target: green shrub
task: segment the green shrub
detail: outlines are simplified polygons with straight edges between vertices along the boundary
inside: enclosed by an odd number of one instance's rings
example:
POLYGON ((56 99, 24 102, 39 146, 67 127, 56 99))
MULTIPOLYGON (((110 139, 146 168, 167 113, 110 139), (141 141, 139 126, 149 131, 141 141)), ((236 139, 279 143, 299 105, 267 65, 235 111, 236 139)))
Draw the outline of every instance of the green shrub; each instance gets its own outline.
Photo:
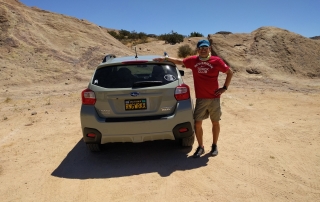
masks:
POLYGON ((178 57, 183 58, 185 58, 186 57, 194 54, 194 50, 187 44, 185 45, 183 45, 179 47, 178 52, 178 57))
POLYGON ((232 34, 232 32, 226 31, 221 31, 214 33, 217 34, 221 34, 225 35, 232 34))
POLYGON ((310 37, 310 39, 314 39, 319 40, 320 38, 320 36, 313 36, 315 37, 310 37))
POLYGON ((197 32, 191 32, 190 37, 203 37, 203 35, 201 33, 197 32))
POLYGON ((118 31, 120 33, 118 33, 114 31, 108 31, 109 34, 115 38, 120 41, 124 44, 128 43, 128 40, 135 41, 146 41, 148 37, 146 33, 142 32, 137 33, 136 31, 132 31, 132 32, 125 30, 122 29, 118 31))
POLYGON ((167 34, 163 34, 158 37, 159 40, 163 40, 170 44, 174 44, 178 43, 183 42, 184 38, 184 36, 180 34, 179 34, 176 32, 172 31, 171 33, 167 34))
POLYGON ((114 31, 108 31, 109 34, 115 38, 118 39, 119 37, 118 33, 114 31))

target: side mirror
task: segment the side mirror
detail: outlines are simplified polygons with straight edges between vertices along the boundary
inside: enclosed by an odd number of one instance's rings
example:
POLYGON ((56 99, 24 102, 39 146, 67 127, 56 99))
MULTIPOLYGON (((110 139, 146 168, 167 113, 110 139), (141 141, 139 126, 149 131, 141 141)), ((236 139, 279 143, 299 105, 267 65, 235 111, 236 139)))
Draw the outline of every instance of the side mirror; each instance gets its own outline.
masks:
POLYGON ((181 76, 184 76, 184 70, 179 70, 181 76))

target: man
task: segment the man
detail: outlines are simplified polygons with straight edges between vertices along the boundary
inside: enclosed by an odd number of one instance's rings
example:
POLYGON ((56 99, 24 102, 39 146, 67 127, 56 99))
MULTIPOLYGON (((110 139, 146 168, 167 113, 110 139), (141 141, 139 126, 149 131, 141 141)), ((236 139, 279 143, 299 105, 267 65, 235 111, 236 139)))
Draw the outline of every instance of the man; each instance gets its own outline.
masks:
POLYGON ((184 59, 173 58, 171 57, 155 58, 154 61, 163 61, 165 60, 179 65, 183 65, 187 68, 191 69, 193 73, 194 83, 196 98, 196 103, 194 112, 195 128, 195 132, 198 144, 199 145, 193 156, 195 158, 200 157, 204 152, 202 121, 210 117, 212 124, 212 133, 213 139, 212 148, 210 152, 212 156, 218 155, 217 143, 220 131, 220 125, 219 123, 221 115, 220 98, 221 94, 225 92, 230 84, 233 73, 229 66, 220 58, 216 56, 211 56, 210 48, 210 44, 208 40, 200 40, 197 44, 197 49, 198 55, 188 57, 184 59), (227 74, 223 87, 219 89, 218 77, 220 72, 227 74))

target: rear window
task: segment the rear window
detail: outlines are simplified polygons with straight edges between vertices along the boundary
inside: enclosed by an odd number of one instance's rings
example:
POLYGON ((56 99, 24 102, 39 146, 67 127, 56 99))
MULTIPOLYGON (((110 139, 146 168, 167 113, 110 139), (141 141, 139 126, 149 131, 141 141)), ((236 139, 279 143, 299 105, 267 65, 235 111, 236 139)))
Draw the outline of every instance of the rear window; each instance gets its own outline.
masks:
POLYGON ((96 70, 92 83, 94 85, 106 88, 121 88, 142 87, 146 87, 164 85, 176 81, 178 77, 176 67, 165 64, 164 65, 154 64, 129 64, 131 65, 110 66, 104 67, 96 70))

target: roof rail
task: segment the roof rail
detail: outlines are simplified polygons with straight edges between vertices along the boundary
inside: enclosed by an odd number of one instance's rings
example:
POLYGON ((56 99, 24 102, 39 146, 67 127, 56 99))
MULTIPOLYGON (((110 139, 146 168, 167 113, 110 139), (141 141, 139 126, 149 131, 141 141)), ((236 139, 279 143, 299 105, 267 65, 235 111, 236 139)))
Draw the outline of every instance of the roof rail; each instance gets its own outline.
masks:
POLYGON ((103 63, 112 58, 116 58, 116 55, 112 54, 109 54, 105 56, 102 62, 103 62, 103 63))

